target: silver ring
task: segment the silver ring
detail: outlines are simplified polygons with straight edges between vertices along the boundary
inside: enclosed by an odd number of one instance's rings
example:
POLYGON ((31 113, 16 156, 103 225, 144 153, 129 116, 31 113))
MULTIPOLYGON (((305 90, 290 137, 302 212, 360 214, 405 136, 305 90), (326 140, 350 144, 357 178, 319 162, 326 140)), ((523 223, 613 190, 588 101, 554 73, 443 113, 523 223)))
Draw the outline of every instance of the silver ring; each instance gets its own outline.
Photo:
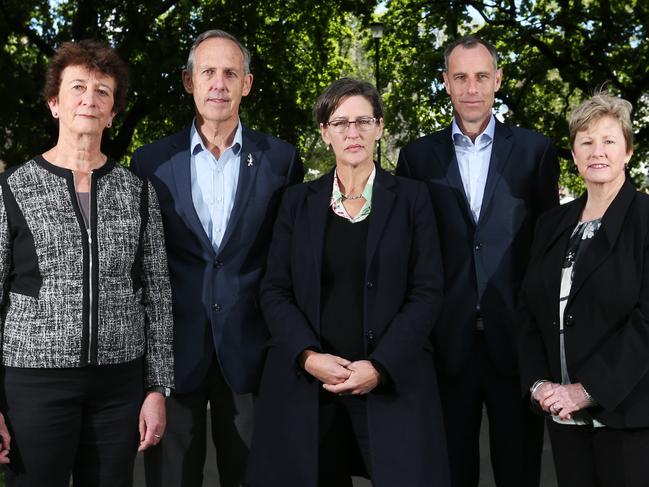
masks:
POLYGON ((557 415, 558 414, 558 410, 554 405, 552 406, 551 406, 550 410, 553 415, 557 415))
POLYGON ((162 436, 158 434, 154 434, 154 437, 158 439, 162 438, 160 437, 162 436))

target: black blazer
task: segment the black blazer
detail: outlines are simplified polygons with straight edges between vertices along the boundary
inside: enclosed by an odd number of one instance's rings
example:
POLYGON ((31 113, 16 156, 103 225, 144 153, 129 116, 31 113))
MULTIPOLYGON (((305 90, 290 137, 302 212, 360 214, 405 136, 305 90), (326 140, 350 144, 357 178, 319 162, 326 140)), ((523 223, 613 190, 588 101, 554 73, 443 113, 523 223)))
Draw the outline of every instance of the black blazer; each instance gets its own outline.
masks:
POLYGON ((258 290, 265 263, 272 227, 283 190, 288 185, 302 180, 303 168, 296 151, 292 145, 268 135, 251 130, 243 126, 239 176, 234 205, 220 248, 215 252, 201 224, 193 204, 191 192, 190 157, 190 128, 140 148, 134 153, 131 168, 137 174, 150 180, 158 195, 163 220, 173 299, 176 392, 191 392, 202 382, 213 359, 215 351, 225 379, 233 390, 239 393, 255 391, 259 383, 268 335, 258 304, 258 290))
MULTIPOLYGON (((574 279, 564 316, 567 366, 572 382, 580 382, 600 405, 589 410, 595 418, 609 426, 617 428, 649 427, 649 196, 635 191, 630 182, 626 182, 603 216, 601 227, 576 263, 574 279)), ((587 198, 585 194, 581 198, 548 212, 539 221, 535 236, 532 256, 521 294, 521 315, 519 339, 519 351, 523 390, 526 394, 531 386, 538 378, 561 382, 559 347, 559 293, 561 269, 570 235, 579 219, 587 198)))
MULTIPOLYGON (((366 356, 380 363, 390 377, 391 386, 382 392, 376 390, 367 395, 367 415, 374 482, 376 487, 448 485, 447 457, 432 352, 428 337, 441 306, 442 270, 435 220, 425 186, 417 182, 394 177, 378 167, 374 184, 365 255, 358 255, 365 263, 364 321, 366 356)), ((255 429, 248 465, 248 484, 254 487, 316 487, 318 467, 318 407, 321 384, 297 366, 297 357, 305 348, 320 348, 321 271, 324 239, 332 189, 333 171, 318 180, 289 188, 286 192, 275 225, 266 274, 262 282, 261 304, 272 336, 256 407, 255 429)), ((346 252, 345 242, 340 242, 339 251, 346 252)))
POLYGON ((513 374, 517 371, 514 321, 517 295, 526 269, 535 221, 540 213, 558 204, 558 178, 559 170, 554 147, 549 139, 535 132, 496 122, 492 153, 479 221, 474 222, 464 190, 457 162, 450 128, 416 140, 401 149, 396 174, 418 179, 427 183, 438 223, 445 275, 444 304, 433 334, 438 372, 450 377, 461 372, 473 346, 478 305, 484 321, 486 341, 492 358, 502 372, 513 374))

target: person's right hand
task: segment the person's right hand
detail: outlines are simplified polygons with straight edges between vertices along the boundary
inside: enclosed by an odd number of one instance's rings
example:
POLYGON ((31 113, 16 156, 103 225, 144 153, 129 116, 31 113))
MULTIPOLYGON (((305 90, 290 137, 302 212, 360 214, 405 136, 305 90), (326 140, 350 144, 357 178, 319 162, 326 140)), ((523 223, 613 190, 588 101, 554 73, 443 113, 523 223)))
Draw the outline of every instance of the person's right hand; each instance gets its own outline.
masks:
POLYGON ((542 409, 549 414, 551 414, 548 406, 544 406, 544 401, 553 393, 555 388, 559 386, 559 384, 548 381, 541 384, 534 392, 533 399, 537 401, 542 409))
POLYGON ((0 464, 6 464, 10 463, 9 452, 10 454, 10 444, 11 438, 2 413, 0 413, 0 464))
POLYGON ((300 357, 300 363, 306 372, 307 372, 318 380, 323 383, 332 385, 341 383, 348 379, 352 372, 345 367, 352 362, 343 358, 331 354, 321 353, 311 350, 304 350, 300 357))

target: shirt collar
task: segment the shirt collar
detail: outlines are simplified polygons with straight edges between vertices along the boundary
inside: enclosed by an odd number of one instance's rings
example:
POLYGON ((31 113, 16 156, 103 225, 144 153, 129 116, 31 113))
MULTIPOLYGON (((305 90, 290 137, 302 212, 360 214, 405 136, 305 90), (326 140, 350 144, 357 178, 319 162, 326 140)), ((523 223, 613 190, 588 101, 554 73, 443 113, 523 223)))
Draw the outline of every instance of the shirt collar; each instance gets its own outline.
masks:
MULTIPOLYGON (((190 140, 191 154, 195 155, 202 151, 207 149, 204 145, 201 137, 196 127, 196 120, 195 118, 191 125, 190 134, 190 140)), ((242 145, 242 125, 239 119, 232 144, 228 149, 231 148, 234 155, 239 155, 242 145)))
MULTIPOLYGON (((495 120, 495 116, 492 114, 489 122, 484 131, 475 138, 476 143, 484 141, 485 144, 492 141, 494 138, 496 122, 495 120)), ((460 140, 464 140, 465 135, 463 134, 458 125, 454 115, 452 122, 452 139, 456 145, 460 140)))
POLYGON ((334 171, 332 195, 330 202, 330 206, 336 214, 347 219, 353 223, 359 222, 368 217, 371 211, 373 187, 376 174, 376 167, 375 165, 361 194, 365 200, 365 202, 359 213, 353 218, 348 214, 343 204, 343 196, 339 186, 337 172, 334 171))
MULTIPOLYGON (((371 203, 371 200, 373 185, 376 174, 376 166, 374 166, 372 171, 364 188, 361 194, 366 201, 371 203)), ((343 196, 339 186, 337 172, 335 169, 334 174, 333 182, 332 199, 332 204, 334 201, 338 202, 342 202, 343 196)))

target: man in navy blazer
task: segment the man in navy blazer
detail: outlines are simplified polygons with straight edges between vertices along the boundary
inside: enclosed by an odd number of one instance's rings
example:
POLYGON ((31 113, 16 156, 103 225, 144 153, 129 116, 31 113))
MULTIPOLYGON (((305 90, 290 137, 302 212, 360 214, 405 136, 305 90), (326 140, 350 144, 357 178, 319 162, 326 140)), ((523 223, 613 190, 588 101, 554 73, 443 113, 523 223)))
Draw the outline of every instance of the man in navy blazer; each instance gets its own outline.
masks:
POLYGON ((196 114, 194 122, 185 130, 136 150, 131 167, 138 175, 149 178, 158 193, 163 218, 173 297, 176 389, 167 401, 167 426, 165 437, 145 455, 146 482, 149 487, 201 487, 205 455, 207 402, 210 406, 213 440, 216 451, 221 487, 242 486, 252 431, 252 394, 258 388, 268 334, 258 303, 259 282, 263 272, 275 216, 283 188, 303 179, 303 168, 294 146, 241 125, 239 117, 239 101, 250 92, 252 81, 249 65, 250 54, 237 39, 224 31, 212 30, 200 35, 191 49, 183 80, 186 91, 193 96, 196 114))
POLYGON ((558 166, 554 147, 549 139, 532 131, 502 124, 492 114, 495 93, 500 87, 502 72, 497 66, 497 52, 488 42, 472 36, 453 41, 445 51, 444 84, 454 107, 454 119, 451 127, 414 141, 401 150, 396 174, 425 181, 428 185, 438 224, 446 279, 442 312, 432 333, 446 430, 453 487, 476 487, 479 480, 479 436, 483 404, 488 410, 491 459, 496 484, 500 487, 538 487, 543 436, 543 419, 531 414, 529 400, 520 397, 514 319, 516 298, 528 261, 534 224, 539 214, 558 203, 558 166))

